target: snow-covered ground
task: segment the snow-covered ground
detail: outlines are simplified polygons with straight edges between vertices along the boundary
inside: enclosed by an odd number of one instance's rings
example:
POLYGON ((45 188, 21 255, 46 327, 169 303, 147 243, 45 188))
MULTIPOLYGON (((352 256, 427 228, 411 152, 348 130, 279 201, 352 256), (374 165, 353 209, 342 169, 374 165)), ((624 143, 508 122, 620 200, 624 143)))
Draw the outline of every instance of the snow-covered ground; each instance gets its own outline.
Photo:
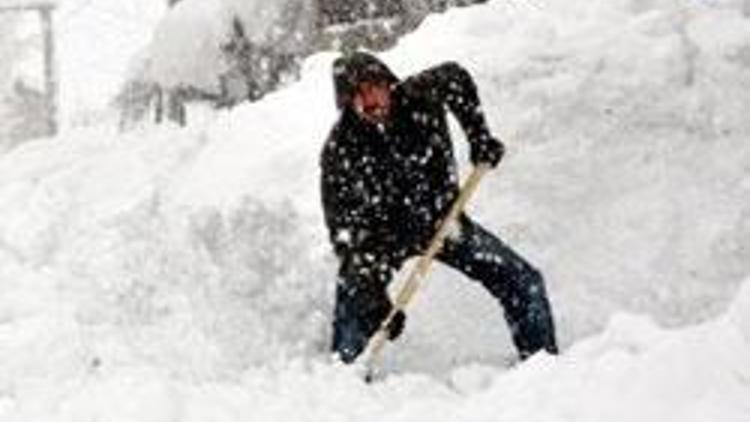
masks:
MULTIPOLYGON (((481 289, 446 268, 437 268, 411 310, 405 337, 385 352, 391 375, 377 385, 364 385, 355 370, 332 364, 326 353, 335 264, 328 247, 319 205, 317 154, 335 116, 330 76, 331 52, 308 59, 300 82, 259 102, 220 114, 194 107, 189 128, 145 127, 121 136, 105 125, 71 131, 54 140, 28 144, 0 158, 0 421, 350 421, 354 420, 559 421, 750 421, 750 79, 750 19, 742 17, 740 1, 552 1, 516 2, 498 1, 429 18, 420 29, 382 56, 401 76, 449 58, 461 62, 475 73, 492 127, 510 148, 506 159, 481 188, 471 213, 538 264, 547 279, 565 352, 557 358, 541 355, 509 370, 501 363, 513 354, 499 309, 481 289)), ((463 161, 467 153, 459 131, 455 132, 463 161)))

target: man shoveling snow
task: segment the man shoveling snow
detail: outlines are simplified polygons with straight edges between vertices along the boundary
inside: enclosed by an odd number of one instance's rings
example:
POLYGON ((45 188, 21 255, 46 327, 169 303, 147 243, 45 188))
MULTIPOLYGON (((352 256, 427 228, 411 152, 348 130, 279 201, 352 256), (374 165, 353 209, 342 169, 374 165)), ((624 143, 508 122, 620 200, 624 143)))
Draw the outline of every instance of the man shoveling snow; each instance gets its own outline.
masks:
MULTIPOLYGON (((471 75, 457 63, 446 63, 401 81, 378 58, 358 51, 340 58, 334 63, 335 95, 340 115, 325 144, 321 155, 323 207, 331 241, 340 263, 334 313, 332 349, 343 361, 350 364, 360 355, 393 308, 386 289, 394 273, 407 259, 424 253, 436 231, 436 227, 458 196, 457 167, 447 122, 445 107, 457 118, 469 140, 471 161, 476 166, 496 167, 503 155, 504 147, 489 131, 471 75)), ((557 352, 552 314, 541 274, 517 253, 462 212, 458 217, 457 231, 446 239, 435 258, 480 282, 501 303, 520 357, 525 358, 542 349, 552 353, 557 352)), ((393 340, 402 332, 405 316, 399 309, 388 326, 388 337, 393 340)))

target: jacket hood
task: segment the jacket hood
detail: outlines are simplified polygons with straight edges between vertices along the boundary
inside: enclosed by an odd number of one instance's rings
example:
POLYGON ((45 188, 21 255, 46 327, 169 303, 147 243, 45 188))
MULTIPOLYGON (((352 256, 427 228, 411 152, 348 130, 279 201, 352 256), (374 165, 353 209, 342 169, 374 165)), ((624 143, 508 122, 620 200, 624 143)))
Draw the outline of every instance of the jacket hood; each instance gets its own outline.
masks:
POLYGON ((399 79, 395 75, 384 63, 374 56, 370 54, 362 52, 354 52, 340 57, 335 60, 333 66, 333 74, 336 105, 339 111, 349 105, 353 97, 354 92, 359 83, 366 81, 383 80, 392 83, 398 83, 399 79))

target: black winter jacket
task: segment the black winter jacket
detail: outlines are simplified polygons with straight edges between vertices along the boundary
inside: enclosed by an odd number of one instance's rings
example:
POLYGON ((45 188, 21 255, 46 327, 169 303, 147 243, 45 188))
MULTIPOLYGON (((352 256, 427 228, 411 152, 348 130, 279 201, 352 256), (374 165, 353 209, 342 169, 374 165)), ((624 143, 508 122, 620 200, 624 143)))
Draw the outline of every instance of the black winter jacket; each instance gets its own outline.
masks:
POLYGON ((444 216, 458 192, 457 167, 446 117, 446 108, 452 112, 466 133, 470 144, 472 161, 498 162, 503 146, 490 135, 479 101, 475 84, 467 71, 458 64, 451 62, 437 66, 401 81, 378 59, 366 53, 355 53, 339 59, 333 64, 337 106, 342 111, 323 148, 321 156, 321 191, 325 218, 336 253, 342 260, 364 254, 367 259, 386 260, 401 259, 424 249, 432 236, 440 219, 444 216), (392 82, 392 108, 386 124, 378 125, 360 119, 351 105, 353 91, 359 82, 374 77, 392 82))

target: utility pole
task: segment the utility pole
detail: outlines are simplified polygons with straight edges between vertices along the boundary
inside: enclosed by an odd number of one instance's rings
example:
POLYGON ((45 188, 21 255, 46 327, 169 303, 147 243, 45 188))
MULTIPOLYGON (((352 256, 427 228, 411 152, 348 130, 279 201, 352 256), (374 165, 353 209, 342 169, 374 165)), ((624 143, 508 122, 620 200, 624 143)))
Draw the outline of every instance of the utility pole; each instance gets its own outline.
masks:
POLYGON ((57 112, 57 101, 58 85, 55 62, 55 44, 52 14, 53 7, 44 7, 39 9, 44 41, 44 67, 45 83, 46 109, 47 113, 46 117, 48 134, 53 137, 58 131, 58 127, 56 118, 57 112))

